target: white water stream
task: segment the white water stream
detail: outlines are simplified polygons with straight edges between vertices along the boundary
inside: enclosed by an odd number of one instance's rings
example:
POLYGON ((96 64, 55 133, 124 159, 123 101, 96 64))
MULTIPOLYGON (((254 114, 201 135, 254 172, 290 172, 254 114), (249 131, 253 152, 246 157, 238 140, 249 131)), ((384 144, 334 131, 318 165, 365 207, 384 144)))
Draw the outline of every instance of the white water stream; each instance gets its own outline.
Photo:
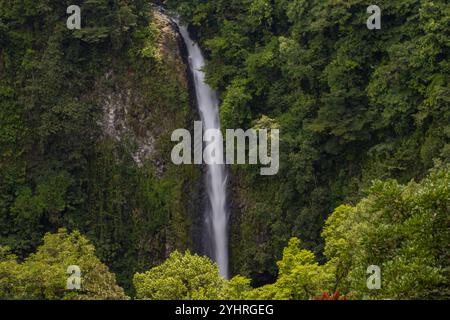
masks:
MULTIPOLYGON (((211 230, 213 255, 215 260, 219 266, 220 272, 224 278, 228 278, 228 213, 226 204, 227 188, 227 175, 224 165, 216 164, 207 165, 206 188, 210 204, 210 208, 205 216, 209 217, 212 228, 211 230)), ((191 39, 187 28, 177 22, 188 51, 190 68, 193 76, 199 112, 203 123, 203 130, 214 129, 220 129, 219 108, 219 101, 216 93, 210 86, 205 83, 205 75, 202 69, 205 63, 200 47, 191 39)), ((212 141, 215 145, 216 150, 223 150, 223 141, 212 141)), ((214 155, 208 155, 210 162, 205 158, 205 163, 214 163, 214 155)))

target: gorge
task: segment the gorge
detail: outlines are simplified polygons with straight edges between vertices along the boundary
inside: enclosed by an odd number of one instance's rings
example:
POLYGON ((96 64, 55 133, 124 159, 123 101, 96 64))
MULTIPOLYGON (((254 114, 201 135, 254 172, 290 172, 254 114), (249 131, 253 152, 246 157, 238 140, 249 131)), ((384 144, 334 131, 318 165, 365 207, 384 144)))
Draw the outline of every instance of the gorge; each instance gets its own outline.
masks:
POLYGON ((79 0, 81 25, 68 28, 67 2, 39 0, 33 1, 0 1, 0 299, 125 299, 298 300, 338 298, 359 299, 449 299, 450 142, 448 4, 444 0, 399 2, 388 1, 378 4, 383 15, 381 30, 367 28, 367 3, 361 0, 350 1, 260 0, 236 1, 184 0, 79 0), (182 127, 190 142, 188 154, 193 161, 173 161, 173 133, 182 127), (212 165, 221 153, 229 155, 227 146, 207 138, 207 128, 227 137, 229 127, 237 141, 224 165, 212 165), (67 266, 79 266, 82 291, 67 289, 67 266), (258 157, 251 158, 254 144, 262 140, 250 136, 251 130, 279 132, 279 140, 269 136, 265 145, 258 144, 258 157), (368 266, 378 266, 381 271, 381 289, 371 290, 366 283, 368 266), (176 13, 183 25, 172 18, 176 13))

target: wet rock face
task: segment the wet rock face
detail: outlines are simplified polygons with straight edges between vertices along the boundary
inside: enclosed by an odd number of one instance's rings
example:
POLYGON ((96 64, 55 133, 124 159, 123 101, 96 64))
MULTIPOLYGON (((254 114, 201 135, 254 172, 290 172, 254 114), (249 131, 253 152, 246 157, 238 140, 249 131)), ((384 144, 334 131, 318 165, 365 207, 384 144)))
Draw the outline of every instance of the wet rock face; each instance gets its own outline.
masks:
POLYGON ((158 72, 169 75, 170 81, 174 83, 177 90, 189 96, 189 77, 182 39, 177 26, 165 13, 155 8, 151 14, 151 28, 156 31, 152 40, 157 50, 158 60, 143 65, 149 70, 129 70, 120 74, 113 67, 97 81, 94 96, 103 110, 103 115, 99 124, 103 129, 104 137, 129 146, 130 155, 139 167, 147 160, 153 161, 160 176, 164 170, 164 165, 157 153, 158 142, 170 132, 177 128, 184 126, 186 116, 183 110, 183 106, 175 106, 175 110, 163 110, 168 106, 160 101, 160 95, 157 88, 166 83, 167 79, 160 78, 158 72))
POLYGON ((165 62, 173 67, 176 74, 177 74, 179 81, 183 84, 185 88, 188 88, 188 71, 185 59, 184 44, 179 31, 178 27, 174 21, 160 10, 154 10, 153 15, 153 20, 159 31, 156 41, 158 45, 159 50, 162 55, 165 62))
MULTIPOLYGON (((143 103, 142 97, 130 87, 126 88, 118 86, 112 90, 100 90, 103 109, 103 117, 101 123, 104 135, 119 143, 125 143, 130 145, 130 155, 138 166, 141 166, 145 160, 152 157, 155 147, 155 138, 150 130, 146 130, 144 125, 140 126, 137 124, 144 124, 149 115, 145 113, 138 113, 134 112, 135 106, 143 103)), ((111 71, 105 75, 105 81, 115 81, 114 73, 111 71)))

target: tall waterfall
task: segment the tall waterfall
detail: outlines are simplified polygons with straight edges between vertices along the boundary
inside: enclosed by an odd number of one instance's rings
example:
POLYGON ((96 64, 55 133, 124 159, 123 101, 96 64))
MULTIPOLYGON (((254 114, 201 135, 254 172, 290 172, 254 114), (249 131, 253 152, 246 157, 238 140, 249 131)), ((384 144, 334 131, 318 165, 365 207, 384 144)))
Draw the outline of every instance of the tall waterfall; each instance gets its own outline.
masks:
MULTIPOLYGON (((228 213, 226 204, 227 182, 227 175, 224 165, 214 164, 207 165, 206 187, 210 204, 209 208, 207 207, 206 217, 208 217, 211 226, 212 254, 219 267, 221 275, 226 279, 228 276, 228 213)), ((193 76, 198 106, 204 130, 213 129, 220 129, 219 108, 219 101, 216 93, 210 86, 205 83, 205 75, 202 69, 205 63, 200 47, 191 39, 187 28, 177 22, 188 51, 190 68, 193 76)), ((213 141, 209 143, 215 143, 217 150, 223 150, 223 141, 213 141)), ((211 160, 218 155, 209 155, 211 160)), ((215 163, 212 161, 204 160, 208 163, 215 163)))

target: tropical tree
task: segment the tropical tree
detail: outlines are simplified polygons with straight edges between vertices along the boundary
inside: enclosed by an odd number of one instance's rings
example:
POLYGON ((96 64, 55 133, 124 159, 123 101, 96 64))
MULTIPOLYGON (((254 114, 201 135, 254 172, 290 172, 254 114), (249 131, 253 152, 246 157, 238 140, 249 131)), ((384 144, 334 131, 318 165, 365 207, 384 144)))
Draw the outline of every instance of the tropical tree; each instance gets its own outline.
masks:
POLYGON ((218 266, 212 262, 209 258, 191 254, 188 250, 184 255, 175 250, 164 263, 145 272, 135 274, 133 281, 136 292, 136 298, 141 299, 164 300, 178 300, 191 299, 195 300, 210 299, 219 299, 226 280, 220 276, 218 266))
POLYGON ((407 185, 401 185, 395 181, 375 182, 369 191, 368 196, 355 206, 340 206, 329 218, 322 234, 325 240, 325 254, 336 267, 336 285, 352 298, 413 299, 440 299, 450 297, 448 285, 450 278, 450 256, 448 252, 450 241, 450 166, 438 164, 421 183, 411 182, 407 185), (381 290, 369 290, 366 282, 368 267, 373 265, 380 267, 381 275, 381 290))
POLYGON ((21 263, 17 261, 17 257, 11 253, 7 247, 0 247, 0 299, 48 299, 52 300, 69 299, 127 299, 123 289, 116 284, 115 276, 95 255, 95 248, 86 238, 76 231, 69 233, 64 229, 60 229, 57 233, 44 235, 43 243, 38 249, 21 263), (68 285, 71 274, 67 273, 69 266, 75 266, 80 272, 80 287, 74 286, 72 290, 68 285))

